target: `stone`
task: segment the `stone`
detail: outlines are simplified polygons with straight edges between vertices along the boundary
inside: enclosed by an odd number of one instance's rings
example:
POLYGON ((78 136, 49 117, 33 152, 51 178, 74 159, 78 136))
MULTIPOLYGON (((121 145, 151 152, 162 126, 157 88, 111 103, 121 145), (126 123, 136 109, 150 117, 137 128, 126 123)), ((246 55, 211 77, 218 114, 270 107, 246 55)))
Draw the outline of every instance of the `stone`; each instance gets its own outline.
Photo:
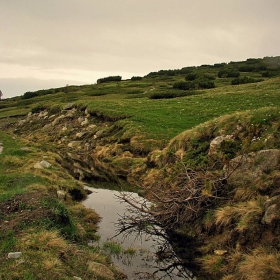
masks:
POLYGON ((48 116, 48 111, 41 111, 38 116, 40 118, 44 118, 48 116))
POLYGON ((62 110, 68 110, 72 109, 75 105, 74 103, 69 103, 65 105, 62 107, 62 110))
POLYGON ((81 124, 84 120, 84 118, 83 117, 79 117, 77 121, 79 121, 77 122, 81 124))
POLYGON ((227 176, 230 173, 234 170, 228 179, 228 183, 235 186, 239 185, 250 184, 254 184, 254 181, 261 177, 264 173, 267 174, 272 171, 279 168, 280 158, 280 150, 276 149, 272 149, 268 150, 262 150, 257 152, 253 152, 245 155, 236 157, 230 161, 228 166, 224 166, 224 171, 227 176), (246 174, 246 176, 243 175, 246 174))
POLYGON ((103 134, 104 132, 104 130, 99 130, 99 132, 98 130, 94 136, 94 139, 100 138, 103 134))
POLYGON ((88 118, 84 118, 86 119, 82 122, 81 123, 82 126, 85 126, 89 124, 88 118))
POLYGON ((62 129, 62 131, 67 131, 67 127, 65 125, 62 129))
POLYGON ((80 141, 70 141, 72 142, 68 143, 68 147, 71 148, 76 148, 80 147, 82 142, 80 141))
POLYGON ((22 253, 20 252, 12 252, 8 253, 8 258, 15 258, 13 259, 18 258, 22 257, 22 253))
POLYGON ((58 124, 59 124, 59 122, 63 119, 67 117, 65 115, 61 115, 59 116, 52 122, 52 126, 54 126, 58 124))
POLYGON ((98 126, 94 124, 92 124, 88 126, 88 129, 93 130, 98 126))
POLYGON ((27 147, 23 147, 19 149, 22 151, 29 152, 31 152, 33 151, 29 148, 27 147))
POLYGON ((39 169, 50 168, 51 166, 52 165, 48 162, 44 160, 40 162, 35 164, 34 167, 35 169, 39 169))
POLYGON ((266 210, 262 220, 263 225, 264 224, 271 225, 276 218, 279 218, 279 210, 276 204, 271 205, 267 210, 266 210))
POLYGON ((18 126, 21 126, 25 124, 26 122, 26 120, 21 120, 19 121, 18 122, 18 126))
POLYGON ((78 134, 77 132, 75 136, 78 138, 82 138, 86 133, 87 132, 78 132, 78 134))
POLYGON ((221 152, 220 150, 221 144, 225 141, 233 140, 233 135, 226 135, 224 136, 219 136, 213 139, 210 143, 209 153, 207 154, 211 155, 215 155, 220 153, 221 152))
POLYGON ((66 195, 65 191, 61 190, 58 190, 57 193, 57 197, 62 200, 65 200, 66 199, 66 195))
POLYGON ((3 151, 3 146, 0 146, 0 155, 3 151))
POLYGON ((52 125, 50 124, 46 124, 43 128, 43 130, 46 130, 52 127, 52 125))
POLYGON ((76 276, 72 277, 77 280, 82 280, 82 278, 76 276))
POLYGON ((89 270, 93 271, 96 275, 98 277, 104 278, 109 280, 113 280, 115 279, 114 274, 108 267, 102 264, 92 261, 91 261, 87 263, 88 267, 89 270))
POLYGON ((214 254, 219 256, 223 256, 227 254, 229 252, 225 250, 214 250, 214 254))

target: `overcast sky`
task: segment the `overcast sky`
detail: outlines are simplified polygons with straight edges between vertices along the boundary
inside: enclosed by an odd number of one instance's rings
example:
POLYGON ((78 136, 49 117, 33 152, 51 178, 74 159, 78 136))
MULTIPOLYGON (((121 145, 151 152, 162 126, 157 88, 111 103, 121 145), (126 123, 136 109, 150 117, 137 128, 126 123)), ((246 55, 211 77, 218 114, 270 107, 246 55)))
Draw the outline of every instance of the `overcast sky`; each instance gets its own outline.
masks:
POLYGON ((47 0, 0 0, 0 86, 5 98, 23 94, 24 92, 39 89, 63 86, 67 84, 93 84, 98 78, 114 75, 121 75, 124 79, 137 75, 145 75, 152 71, 164 69, 178 69, 187 66, 244 60, 250 58, 280 55, 280 0, 47 0))

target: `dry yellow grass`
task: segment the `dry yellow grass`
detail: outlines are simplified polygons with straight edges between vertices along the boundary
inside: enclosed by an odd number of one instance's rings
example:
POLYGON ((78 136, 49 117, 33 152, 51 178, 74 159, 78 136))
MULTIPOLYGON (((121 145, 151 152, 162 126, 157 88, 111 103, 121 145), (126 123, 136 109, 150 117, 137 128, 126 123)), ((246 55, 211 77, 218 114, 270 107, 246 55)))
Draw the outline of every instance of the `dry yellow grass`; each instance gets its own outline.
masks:
POLYGON ((251 200, 251 201, 239 203, 233 206, 226 206, 215 211, 215 225, 225 227, 231 225, 232 223, 236 223, 237 225, 236 229, 240 231, 244 229, 248 226, 250 221, 254 219, 258 216, 262 214, 263 211, 260 200, 251 200))

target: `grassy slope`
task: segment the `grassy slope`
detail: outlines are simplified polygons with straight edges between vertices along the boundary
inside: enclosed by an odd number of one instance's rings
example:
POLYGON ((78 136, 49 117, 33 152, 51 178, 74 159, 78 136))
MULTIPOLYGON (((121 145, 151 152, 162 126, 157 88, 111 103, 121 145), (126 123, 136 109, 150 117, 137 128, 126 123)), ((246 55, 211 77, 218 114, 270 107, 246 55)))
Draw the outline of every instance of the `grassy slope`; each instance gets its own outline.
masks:
MULTIPOLYGON (((49 95, 38 96, 30 99, 15 98, 1 101, 0 106, 0 122, 5 125, 6 117, 23 116, 32 110, 35 111, 46 106, 54 112, 69 102, 75 102, 80 107, 86 107, 93 113, 103 117, 117 120, 116 124, 124 128, 126 137, 130 138, 135 137, 139 146, 145 145, 145 149, 149 151, 159 147, 163 148, 178 134, 218 117, 232 114, 238 117, 236 113, 240 111, 244 115, 256 112, 253 117, 256 124, 266 123, 265 116, 269 116, 269 108, 273 108, 274 116, 280 108, 280 77, 271 78, 257 84, 256 83, 234 86, 230 85, 231 78, 216 78, 215 82, 217 87, 213 89, 200 90, 194 95, 171 99, 163 99, 157 100, 147 98, 155 92, 163 94, 170 92, 179 92, 172 88, 174 81, 183 81, 185 75, 180 74, 170 77, 163 76, 147 77, 140 81, 124 81, 116 83, 112 82, 104 84, 82 86, 75 88, 75 91, 59 92, 49 95), (261 108, 265 108, 261 114, 257 114, 261 108)), ((5 153, 1 155, 1 162, 0 166, 1 174, 1 200, 5 201, 17 194, 22 195, 30 192, 30 185, 43 185, 43 189, 55 191, 58 187, 55 179, 50 181, 46 179, 46 174, 37 174, 31 180, 28 171, 18 174, 18 170, 29 170, 33 163, 32 156, 19 151, 19 147, 23 146, 5 133, 1 131, 0 140, 4 142, 5 153), (18 184, 24 176, 26 184, 18 184), (8 188, 12 184, 16 184, 16 188, 8 188), (15 178, 20 177, 16 180, 11 180, 11 177, 15 178)), ((16 242, 12 242, 6 247, 1 250, 2 259, 8 251, 17 249, 16 242)), ((219 70, 211 68, 211 70, 200 69, 204 72, 207 71, 216 76, 219 70)), ((254 77, 260 77, 259 73, 243 73, 243 75, 254 77)), ((9 244, 11 237, 8 235, 0 237, 9 244)), ((9 262, 5 268, 7 270, 15 263, 9 262)), ((38 273, 31 270, 30 275, 38 273)), ((34 156, 41 152, 35 151, 34 156)), ((183 136, 181 143, 185 141, 183 136)), ((41 228, 39 232, 45 230, 41 228)))

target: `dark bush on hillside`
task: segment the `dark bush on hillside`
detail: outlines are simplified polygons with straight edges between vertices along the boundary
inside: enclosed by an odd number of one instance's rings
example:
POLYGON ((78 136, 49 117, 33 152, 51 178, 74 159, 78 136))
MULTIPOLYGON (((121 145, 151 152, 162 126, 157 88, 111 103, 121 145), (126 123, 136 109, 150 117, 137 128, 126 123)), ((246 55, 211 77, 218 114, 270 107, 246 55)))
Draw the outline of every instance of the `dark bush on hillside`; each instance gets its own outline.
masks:
POLYGON ((160 92, 152 93, 149 97, 149 99, 169 99, 174 98, 187 96, 197 94, 193 91, 187 91, 183 92, 160 92))
POLYGON ((21 97, 24 99, 34 98, 35 97, 39 95, 37 92, 32 92, 28 91, 30 92, 25 92, 23 96, 21 97))
POLYGON ((186 81, 191 81, 195 80, 198 76, 195 72, 192 72, 188 74, 187 75, 185 78, 186 81))
POLYGON ((195 89, 195 84, 191 82, 187 82, 182 81, 174 83, 173 87, 174 89, 185 90, 195 89))
POLYGON ((255 70, 255 67, 251 65, 246 65, 238 67, 238 71, 243 72, 251 72, 255 70))
POLYGON ((274 77, 278 75, 280 75, 280 72, 276 71, 266 71, 262 73, 262 77, 274 77))
POLYGON ((225 63, 217 63, 212 66, 215 68, 222 68, 227 64, 225 63))
POLYGON ((98 79, 97 82, 98 84, 101 83, 109 82, 114 81, 121 81, 122 77, 120 76, 108 76, 110 77, 106 77, 98 79))
POLYGON ((263 81, 263 79, 255 79, 250 77, 244 76, 240 77, 239 77, 235 79, 234 78, 231 82, 231 85, 236 85, 240 84, 253 83, 263 81))
POLYGON ((223 69, 218 72, 218 77, 220 78, 224 78, 231 77, 238 78, 240 76, 240 72, 234 69, 223 69))
POLYGON ((47 107, 43 105, 39 105, 41 104, 38 105, 33 108, 32 108, 31 112, 34 113, 38 113, 45 110, 47 107))
POLYGON ((199 78, 201 79, 198 79, 196 85, 198 85, 198 89, 206 89, 215 88, 215 83, 212 81, 208 79, 203 78, 199 78))
POLYGON ((144 79, 142 77, 138 76, 133 76, 131 79, 131 81, 138 81, 144 79))

